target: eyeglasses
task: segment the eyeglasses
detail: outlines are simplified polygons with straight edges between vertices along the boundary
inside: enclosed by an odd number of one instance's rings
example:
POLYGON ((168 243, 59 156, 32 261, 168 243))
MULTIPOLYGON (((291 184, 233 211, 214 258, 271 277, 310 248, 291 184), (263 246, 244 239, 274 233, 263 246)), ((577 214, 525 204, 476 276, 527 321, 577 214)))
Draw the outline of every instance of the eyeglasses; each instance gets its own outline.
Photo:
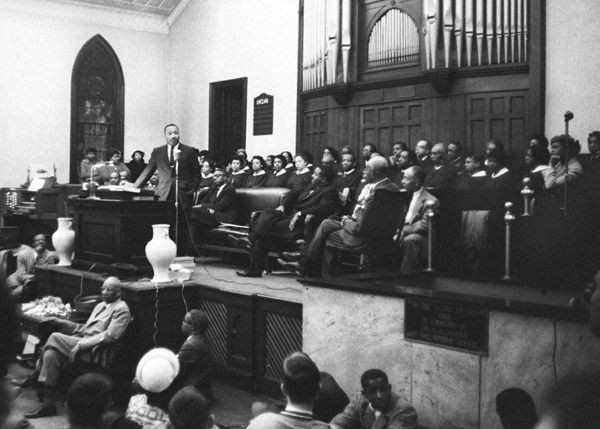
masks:
POLYGON ((185 319, 183 319, 183 323, 185 323, 193 325, 193 322, 189 321, 185 319))

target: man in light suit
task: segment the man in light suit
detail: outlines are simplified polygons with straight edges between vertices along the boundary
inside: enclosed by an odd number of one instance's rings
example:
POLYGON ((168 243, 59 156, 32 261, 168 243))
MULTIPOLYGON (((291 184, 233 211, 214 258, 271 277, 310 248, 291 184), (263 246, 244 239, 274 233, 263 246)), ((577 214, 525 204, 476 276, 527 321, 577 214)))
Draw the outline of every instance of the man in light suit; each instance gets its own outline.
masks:
POLYGON ((361 375, 361 393, 352 401, 347 406, 343 413, 337 415, 330 423, 331 428, 336 429, 415 429, 419 428, 416 410, 408 401, 392 391, 386 374, 378 369, 370 369, 361 375))
POLYGON ((355 248, 363 246, 366 242, 372 229, 377 226, 376 214, 371 211, 373 204, 375 191, 380 189, 399 192, 399 188, 388 178, 389 168, 388 160, 381 156, 376 156, 367 161, 364 173, 367 183, 358 199, 352 215, 339 218, 330 218, 323 221, 311 239, 303 247, 298 262, 292 262, 278 261, 287 269, 297 274, 303 275, 309 272, 318 270, 322 260, 321 272, 323 277, 329 277, 334 254, 326 245, 330 244, 339 247, 355 248))
MULTIPOLYGON (((25 415, 26 418, 35 418, 53 416, 57 413, 55 402, 56 394, 55 388, 61 371, 67 364, 72 363, 78 358, 85 361, 92 361, 92 350, 97 346, 119 344, 123 338, 131 319, 131 315, 127 304, 120 299, 121 291, 121 283, 117 277, 108 277, 104 282, 101 289, 102 302, 96 306, 85 324, 79 324, 63 319, 53 318, 49 320, 60 326, 60 332, 55 332, 49 337, 40 354, 35 370, 24 380, 13 382, 22 387, 34 387, 38 382, 44 384, 44 402, 38 409, 25 415)), ((102 366, 106 366, 106 362, 95 362, 102 366)))
MULTIPOLYGON (((166 144, 153 149, 149 162, 136 181, 133 186, 140 189, 150 178, 154 172, 158 171, 158 184, 154 192, 161 201, 175 201, 176 176, 179 178, 179 203, 180 215, 178 237, 178 254, 187 249, 187 230, 186 219, 190 218, 194 192, 198 189, 201 176, 201 168, 198 161, 198 154, 195 148, 180 143, 179 127, 174 124, 167 124, 164 129, 166 144)), ((172 220, 172 227, 176 223, 172 220)))
POLYGON ((425 214, 427 207, 427 202, 432 201, 434 211, 439 205, 439 201, 423 187, 426 172, 420 167, 415 166, 406 170, 402 183, 404 189, 408 192, 413 194, 404 220, 404 224, 397 236, 397 240, 400 244, 403 254, 401 269, 402 274, 411 274, 417 272, 422 262, 427 251, 427 243, 428 223, 425 214))
POLYGON ((208 192, 200 202, 200 204, 194 207, 192 213, 192 218, 195 228, 200 229, 209 229, 218 227, 220 223, 235 223, 237 220, 237 212, 236 189, 232 184, 227 183, 227 173, 225 169, 217 168, 213 174, 214 181, 208 192))

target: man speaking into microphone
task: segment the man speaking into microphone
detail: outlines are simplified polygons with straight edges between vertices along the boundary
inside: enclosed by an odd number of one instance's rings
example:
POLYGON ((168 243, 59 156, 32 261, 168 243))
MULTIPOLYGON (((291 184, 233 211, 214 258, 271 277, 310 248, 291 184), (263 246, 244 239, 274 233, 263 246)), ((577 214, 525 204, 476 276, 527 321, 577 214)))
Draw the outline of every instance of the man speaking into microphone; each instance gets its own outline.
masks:
MULTIPOLYGON (((201 176, 201 168, 198 161, 197 152, 194 148, 180 143, 179 127, 174 124, 169 124, 164 127, 165 145, 154 148, 147 166, 140 175, 134 184, 136 188, 142 187, 157 170, 158 182, 155 193, 161 201, 176 201, 176 183, 178 179, 179 196, 178 201, 179 212, 178 255, 185 253, 189 239, 186 219, 190 218, 193 201, 193 194, 198 188, 201 176)), ((170 223, 175 226, 175 218, 170 223)))

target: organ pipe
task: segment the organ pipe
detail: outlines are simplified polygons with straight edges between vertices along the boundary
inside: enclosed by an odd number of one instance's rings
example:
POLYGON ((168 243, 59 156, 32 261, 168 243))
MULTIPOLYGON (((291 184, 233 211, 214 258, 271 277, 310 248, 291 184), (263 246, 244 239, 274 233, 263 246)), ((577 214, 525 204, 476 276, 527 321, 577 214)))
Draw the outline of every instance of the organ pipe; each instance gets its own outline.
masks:
POLYGON ((351 47, 351 0, 342 0, 342 27, 341 31, 342 37, 342 52, 343 74, 343 80, 345 84, 348 79, 349 58, 351 47))
POLYGON ((450 65, 450 60, 451 38, 453 26, 452 0, 443 0, 443 15, 444 37, 444 46, 445 66, 447 69, 450 65))
POLYGON ((472 49, 472 45, 474 32, 473 7, 473 0, 465 0, 465 30, 467 53, 467 65, 471 66, 472 49))
POLYGON ((494 15, 493 5, 494 1, 492 0, 486 0, 486 36, 487 42, 488 60, 488 64, 492 64, 492 52, 494 33, 493 19, 494 15))
POLYGON ((463 24, 464 4, 464 0, 456 0, 455 7, 454 30, 456 43, 457 59, 458 67, 461 67, 462 63, 462 36, 463 24))
POLYGON ((478 61, 478 65, 482 65, 482 52, 483 48, 484 28, 484 0, 476 0, 476 34, 478 61))

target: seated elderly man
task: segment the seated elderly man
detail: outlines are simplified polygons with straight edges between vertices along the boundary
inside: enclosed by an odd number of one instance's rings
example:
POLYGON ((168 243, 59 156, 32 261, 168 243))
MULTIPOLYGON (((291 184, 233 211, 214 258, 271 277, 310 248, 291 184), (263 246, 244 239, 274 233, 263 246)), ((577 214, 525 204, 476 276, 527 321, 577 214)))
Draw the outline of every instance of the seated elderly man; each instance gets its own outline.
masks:
POLYGON ((211 345, 206 333, 209 324, 209 320, 206 313, 197 309, 192 309, 185 316, 183 320, 181 329, 183 334, 187 337, 180 349, 177 355, 180 365, 180 370, 178 376, 172 384, 172 391, 175 392, 185 386, 194 386, 210 403, 214 400, 211 388, 211 382, 212 376, 211 367, 212 363, 211 356, 211 345))
MULTIPOLYGON (((379 189, 399 192, 399 188, 388 178, 389 170, 387 159, 381 156, 376 156, 367 161, 365 168, 365 178, 367 183, 362 192, 365 196, 363 202, 360 195, 352 215, 339 218, 330 218, 321 223, 315 234, 303 247, 298 262, 286 262, 282 260, 278 260, 285 268, 297 274, 301 275, 316 271, 321 267, 321 272, 324 277, 329 277, 331 264, 335 253, 327 248, 326 244, 351 248, 361 247, 365 244, 370 234, 376 226, 376 213, 372 211, 375 191, 379 189)), ((284 256, 291 257, 290 253, 285 253, 284 256)))
POLYGON ((374 428, 383 429, 415 429, 419 427, 417 420, 417 414, 413 406, 405 399, 393 392, 387 376, 384 372, 378 369, 370 369, 361 375, 361 392, 346 408, 344 412, 334 417, 330 424, 333 429, 370 429, 374 428))
MULTIPOLYGON (((49 337, 40 354, 35 369, 26 379, 13 382, 22 387, 34 387, 38 382, 44 385, 44 402, 39 408, 32 412, 24 415, 28 418, 36 418, 56 415, 57 411, 55 403, 56 387, 61 370, 78 358, 87 361, 92 361, 91 351, 95 346, 117 344, 121 341, 131 320, 131 315, 127 304, 121 300, 121 283, 117 277, 108 277, 104 282, 101 289, 102 302, 96 306, 85 324, 80 324, 56 318, 50 320, 60 326, 60 332, 55 332, 49 337)), ((95 362, 105 367, 106 362, 95 362)))
POLYGON ((431 159, 433 163, 433 167, 426 173, 424 184, 424 188, 437 190, 448 189, 453 183, 456 176, 456 171, 454 166, 447 160, 447 149, 445 144, 441 143, 436 143, 431 150, 431 159))
MULTIPOLYGON (((281 205, 275 209, 262 211, 256 220, 251 222, 249 236, 245 244, 250 247, 250 265, 246 270, 235 272, 240 277, 260 277, 271 247, 271 234, 279 235, 286 239, 291 240, 299 239, 303 237, 309 238, 311 234, 307 229, 308 225, 305 221, 308 215, 312 215, 314 224, 335 213, 339 203, 338 193, 331 184, 334 174, 331 166, 322 165, 315 168, 310 186, 306 189, 293 189, 286 194, 281 205)), ((245 241, 230 235, 231 240, 236 243, 245 241)))
POLYGON ((54 252, 47 250, 48 247, 46 238, 43 234, 39 234, 34 237, 32 246, 23 245, 17 249, 17 267, 16 271, 7 278, 5 283, 12 297, 17 301, 22 298, 27 300, 35 298, 35 290, 31 290, 35 276, 34 272, 36 266, 51 264, 56 263, 58 259, 54 252))
POLYGON ((433 210, 439 206, 439 201, 425 189, 423 185, 425 176, 424 170, 420 167, 412 167, 406 170, 402 183, 405 190, 413 195, 404 220, 404 224, 397 236, 397 240, 400 244, 403 255, 403 259, 400 269, 402 274, 411 274, 417 272, 423 261, 427 251, 427 243, 428 223, 425 214, 428 200, 433 202, 433 210))

